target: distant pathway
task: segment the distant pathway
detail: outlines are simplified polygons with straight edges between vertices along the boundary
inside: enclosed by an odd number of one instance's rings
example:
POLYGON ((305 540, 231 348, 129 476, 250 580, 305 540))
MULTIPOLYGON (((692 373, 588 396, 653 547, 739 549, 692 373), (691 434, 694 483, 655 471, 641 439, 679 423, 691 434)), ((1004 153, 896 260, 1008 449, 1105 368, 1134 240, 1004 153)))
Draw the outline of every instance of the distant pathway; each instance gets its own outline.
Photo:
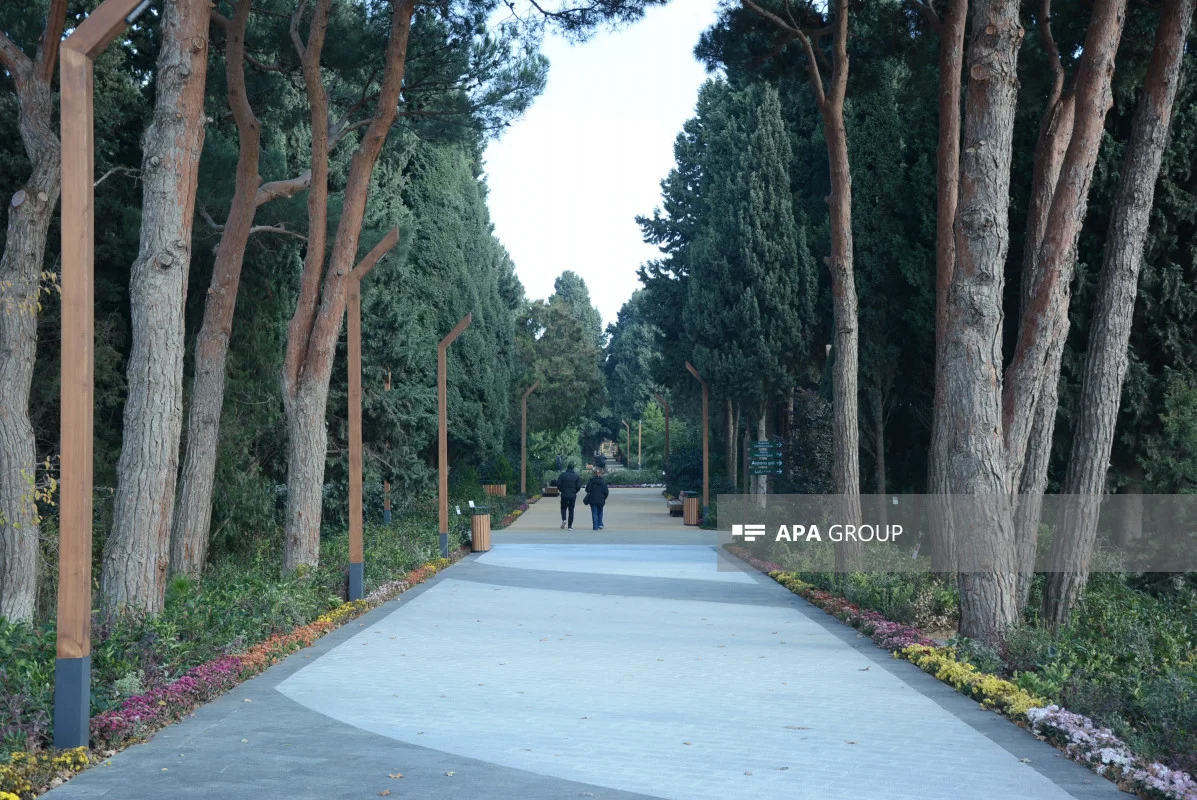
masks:
POLYGON ((572 533, 560 531, 557 500, 545 497, 507 531, 495 532, 492 552, 469 558, 198 711, 196 715, 51 792, 49 797, 164 798, 371 798, 387 791, 399 798, 787 798, 871 800, 875 798, 1100 798, 1125 796, 1034 737, 873 644, 761 575, 740 571, 713 547, 713 537, 667 516, 659 490, 613 489, 604 532, 592 532, 587 507, 572 533))

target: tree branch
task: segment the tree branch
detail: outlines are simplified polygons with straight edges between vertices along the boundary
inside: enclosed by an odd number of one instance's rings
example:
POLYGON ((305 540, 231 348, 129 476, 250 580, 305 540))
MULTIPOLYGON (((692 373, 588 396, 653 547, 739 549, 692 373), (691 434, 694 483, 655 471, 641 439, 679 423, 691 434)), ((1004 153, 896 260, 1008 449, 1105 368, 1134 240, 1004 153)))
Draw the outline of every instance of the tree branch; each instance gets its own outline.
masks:
POLYGON ((811 37, 823 35, 828 29, 822 28, 811 32, 794 26, 776 14, 761 7, 753 0, 742 0, 744 6, 771 22, 781 31, 792 39, 798 39, 802 44, 807 56, 807 67, 816 96, 816 100, 820 110, 826 105, 827 101, 819 65, 819 59, 812 44, 811 37))
POLYGON ((4 33, 0 31, 0 65, 10 72, 19 85, 21 75, 27 75, 29 70, 32 65, 29 59, 4 33))
POLYGON ((276 226, 264 225, 254 226, 250 228, 249 234, 267 232, 276 233, 289 236, 294 237, 306 242, 308 237, 297 232, 288 229, 282 224, 276 226))
POLYGON ((42 80, 49 83, 53 76, 65 22, 67 0, 52 0, 47 15, 47 22, 37 49, 37 65, 38 73, 42 80))
POLYGON ((114 167, 106 172, 106 173, 94 182, 93 187, 97 187, 109 177, 115 174, 123 174, 135 177, 140 176, 140 169, 125 167, 114 167))
POLYGON ((303 173, 290 179, 269 182, 259 187, 255 196, 255 207, 259 207, 273 200, 286 197, 290 197, 305 189, 310 185, 311 177, 311 170, 307 170, 303 173))
POLYGON ((943 23, 930 0, 910 0, 913 7, 922 14, 937 34, 942 36, 943 23))

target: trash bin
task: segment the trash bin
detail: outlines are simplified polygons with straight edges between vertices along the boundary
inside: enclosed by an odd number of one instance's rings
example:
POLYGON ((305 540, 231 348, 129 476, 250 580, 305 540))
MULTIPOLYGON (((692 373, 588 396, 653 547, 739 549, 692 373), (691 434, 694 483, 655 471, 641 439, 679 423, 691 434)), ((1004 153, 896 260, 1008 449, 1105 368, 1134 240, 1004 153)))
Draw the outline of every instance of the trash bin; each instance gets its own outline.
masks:
POLYGON ((474 506, 471 521, 471 552, 488 552, 491 548, 491 535, 489 507, 474 506))
POLYGON ((506 496, 506 484, 497 484, 490 483, 482 485, 484 493, 491 496, 506 496))
POLYGON ((691 491, 682 491, 683 511, 683 521, 685 525, 696 526, 700 524, 701 518, 701 513, 699 497, 697 492, 691 491))

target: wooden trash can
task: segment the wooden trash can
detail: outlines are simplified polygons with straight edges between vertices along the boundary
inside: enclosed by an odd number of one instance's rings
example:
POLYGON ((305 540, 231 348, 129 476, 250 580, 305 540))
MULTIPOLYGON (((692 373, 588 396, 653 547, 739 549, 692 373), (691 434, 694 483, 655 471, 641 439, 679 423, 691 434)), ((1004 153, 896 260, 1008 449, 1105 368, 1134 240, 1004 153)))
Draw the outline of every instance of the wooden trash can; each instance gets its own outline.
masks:
POLYGON ((491 533, 489 509, 484 507, 474 507, 471 519, 471 552, 488 552, 491 548, 491 533))
POLYGON ((482 488, 485 494, 492 496, 506 496, 506 484, 483 484, 482 488))
POLYGON ((683 521, 685 525, 696 526, 700 524, 701 518, 701 511, 699 498, 696 492, 682 492, 683 512, 683 521))

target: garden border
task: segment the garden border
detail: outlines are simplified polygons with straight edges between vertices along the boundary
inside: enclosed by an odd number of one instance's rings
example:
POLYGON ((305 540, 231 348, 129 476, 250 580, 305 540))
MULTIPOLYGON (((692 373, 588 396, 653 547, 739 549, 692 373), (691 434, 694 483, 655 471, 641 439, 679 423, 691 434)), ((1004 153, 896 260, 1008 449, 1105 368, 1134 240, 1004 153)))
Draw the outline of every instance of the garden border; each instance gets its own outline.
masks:
POLYGON ((404 573, 403 578, 383 583, 362 600, 344 602, 311 622, 285 633, 277 633, 240 653, 218 657, 192 668, 171 682, 148 693, 127 698, 120 707, 95 716, 91 721, 91 738, 97 747, 58 751, 51 748, 34 753, 13 753, 8 764, 0 764, 0 800, 28 800, 58 786, 92 766, 102 763, 117 752, 150 739, 165 728, 194 714, 196 710, 343 628, 351 621, 360 619, 425 583, 447 568, 470 555, 469 544, 452 551, 448 559, 434 559, 404 573), (122 738, 114 742, 97 742, 98 731, 107 727, 112 734, 120 730, 122 738))
MULTIPOLYGON (((1026 700, 1039 700, 1000 677, 980 672, 972 666, 956 660, 954 648, 937 646, 916 627, 891 622, 875 611, 863 610, 844 598, 818 589, 782 569, 781 565, 755 557, 743 547, 733 544, 723 545, 726 552, 749 567, 776 582, 842 624, 821 620, 829 630, 839 629, 844 640, 856 628, 879 648, 889 650, 893 659, 905 659, 942 682, 948 690, 942 694, 923 693, 1014 754, 1018 741, 1008 735, 1016 733, 1006 725, 994 726, 997 717, 986 715, 990 724, 979 724, 948 704, 946 694, 960 700, 960 695, 975 701, 974 708, 993 711, 1056 749, 1058 758, 1084 767, 1101 777, 1101 783, 1112 789, 1129 791, 1141 797, 1168 800, 1197 800, 1197 782, 1188 774, 1135 756, 1124 742, 1088 718, 1062 709, 1059 705, 1028 706, 1026 700), (900 650, 892 649, 887 643, 903 644, 900 650), (900 642, 901 637, 912 639, 910 643, 900 642)), ((1076 789, 1091 797, 1094 785, 1081 786, 1061 770, 1029 762, 1038 771, 1077 797, 1076 789)))

